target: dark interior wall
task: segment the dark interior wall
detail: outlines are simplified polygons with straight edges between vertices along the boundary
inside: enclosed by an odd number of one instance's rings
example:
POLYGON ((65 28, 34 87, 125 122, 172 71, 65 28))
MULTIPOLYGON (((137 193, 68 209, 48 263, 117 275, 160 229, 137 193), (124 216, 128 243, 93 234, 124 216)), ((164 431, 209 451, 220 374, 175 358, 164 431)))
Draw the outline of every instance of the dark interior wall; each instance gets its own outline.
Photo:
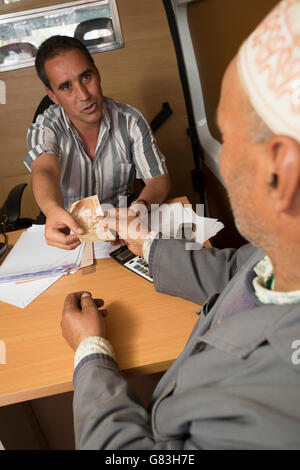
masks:
MULTIPOLYGON (((277 0, 201 0, 188 5, 188 19, 202 85, 205 106, 209 129, 214 137, 220 140, 220 135, 215 123, 216 110, 219 100, 222 78, 227 66, 243 41, 255 28, 262 19, 278 2, 277 0)), ((226 192, 223 187, 207 167, 204 172, 210 216, 220 219, 225 223, 225 227, 213 241, 214 245, 222 247, 229 246, 237 247, 245 242, 234 228, 234 223, 226 192)))

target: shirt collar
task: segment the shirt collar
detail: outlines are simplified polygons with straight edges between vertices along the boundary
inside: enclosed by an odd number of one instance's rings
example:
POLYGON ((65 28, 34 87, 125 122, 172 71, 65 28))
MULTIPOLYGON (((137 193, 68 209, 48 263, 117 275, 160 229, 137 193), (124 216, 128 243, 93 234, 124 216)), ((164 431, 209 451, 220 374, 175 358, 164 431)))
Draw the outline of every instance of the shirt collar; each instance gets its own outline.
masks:
POLYGON ((272 263, 269 257, 265 256, 254 268, 255 273, 259 275, 253 279, 253 286, 255 294, 260 301, 265 304, 276 304, 276 305, 300 303, 300 290, 286 292, 282 292, 270 289, 269 285, 271 280, 273 276, 273 268, 272 263))
POLYGON ((59 104, 61 111, 62 115, 65 125, 68 130, 72 130, 73 132, 74 128, 74 127, 71 122, 69 118, 65 112, 62 106, 60 105, 59 104))
MULTIPOLYGON (((263 342, 268 341, 285 361, 293 368, 297 367, 300 373, 300 367, 292 364, 291 357, 293 352, 292 345, 295 340, 300 339, 300 304, 285 303, 281 305, 271 304, 267 305, 261 302, 256 306, 247 310, 237 312, 232 315, 227 317, 220 323, 211 324, 212 320, 220 311, 224 298, 224 293, 222 293, 212 308, 215 309, 215 315, 210 315, 202 320, 204 322, 203 329, 204 334, 196 339, 196 342, 205 342, 223 351, 238 357, 244 359, 251 355, 263 342)), ((225 298, 233 289, 237 292, 241 289, 247 278, 250 288, 254 273, 254 268, 265 255, 259 250, 248 260, 248 271, 246 267, 243 275, 233 278, 225 289, 225 298)))
POLYGON ((108 129, 110 129, 111 125, 111 121, 107 106, 106 99, 107 98, 103 97, 102 114, 101 125, 103 121, 105 126, 108 129))

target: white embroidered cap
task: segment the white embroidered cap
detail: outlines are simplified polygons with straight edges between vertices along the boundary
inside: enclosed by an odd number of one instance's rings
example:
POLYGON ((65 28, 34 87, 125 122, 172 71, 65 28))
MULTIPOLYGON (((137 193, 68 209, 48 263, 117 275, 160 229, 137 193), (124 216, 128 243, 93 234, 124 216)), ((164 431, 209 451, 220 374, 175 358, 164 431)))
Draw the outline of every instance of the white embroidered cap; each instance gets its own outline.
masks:
POLYGON ((240 79, 253 106, 257 113, 275 134, 282 134, 291 136, 300 142, 300 0, 283 0, 273 9, 241 46, 238 53, 237 62, 240 79))

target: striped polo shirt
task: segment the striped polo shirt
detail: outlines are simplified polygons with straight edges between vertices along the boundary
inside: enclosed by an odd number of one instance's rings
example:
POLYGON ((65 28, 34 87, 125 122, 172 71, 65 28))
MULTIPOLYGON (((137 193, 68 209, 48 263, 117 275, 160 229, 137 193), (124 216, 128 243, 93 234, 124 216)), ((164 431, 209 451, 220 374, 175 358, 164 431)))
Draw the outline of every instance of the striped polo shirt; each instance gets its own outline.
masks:
POLYGON ((130 197, 132 193, 134 178, 149 178, 168 173, 164 157, 159 150, 148 123, 140 112, 131 106, 117 102, 104 96, 100 129, 94 159, 90 159, 87 154, 82 141, 70 120, 60 105, 51 105, 43 114, 39 115, 35 123, 29 127, 27 137, 29 151, 23 161, 30 171, 34 160, 43 153, 50 153, 58 156, 61 168, 61 178, 60 182, 65 208, 79 199, 97 194, 101 203, 109 203, 115 206, 119 206, 119 196, 125 196, 130 197))

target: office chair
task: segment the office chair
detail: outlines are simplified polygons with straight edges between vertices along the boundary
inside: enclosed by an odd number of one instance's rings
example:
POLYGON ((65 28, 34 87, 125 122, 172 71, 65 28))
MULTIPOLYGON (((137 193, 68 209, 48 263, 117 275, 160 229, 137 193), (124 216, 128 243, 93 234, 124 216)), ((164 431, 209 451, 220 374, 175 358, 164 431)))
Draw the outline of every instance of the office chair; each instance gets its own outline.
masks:
POLYGON ((104 43, 111 42, 115 40, 113 28, 112 24, 112 20, 108 18, 97 18, 95 19, 87 20, 80 23, 77 26, 74 33, 74 37, 80 40, 86 47, 104 43), (108 30, 110 34, 105 36, 101 36, 101 30, 108 30), (91 36, 94 31, 95 37, 90 39, 87 36, 90 34, 91 36))
POLYGON ((49 95, 45 95, 39 104, 37 108, 32 122, 36 122, 37 117, 39 114, 43 114, 45 110, 49 108, 49 106, 53 105, 55 103, 47 96, 49 95))
POLYGON ((0 242, 0 260, 6 254, 8 247, 8 238, 6 234, 0 232, 0 240, 1 240, 3 236, 3 241, 0 242))
POLYGON ((28 183, 17 184, 9 193, 8 196, 3 205, 0 209, 0 233, 8 232, 21 229, 30 227, 34 221, 33 219, 29 218, 20 218, 21 199, 24 190, 28 183))
MULTIPOLYGON (((28 183, 17 184, 9 193, 8 196, 3 205, 0 209, 0 233, 12 231, 30 227, 32 223, 36 223, 45 224, 45 217, 41 212, 36 220, 29 218, 20 218, 21 201, 24 190, 28 183)), ((50 98, 46 95, 41 101, 34 115, 33 122, 35 122, 38 115, 43 113, 51 104, 54 104, 50 98)))

